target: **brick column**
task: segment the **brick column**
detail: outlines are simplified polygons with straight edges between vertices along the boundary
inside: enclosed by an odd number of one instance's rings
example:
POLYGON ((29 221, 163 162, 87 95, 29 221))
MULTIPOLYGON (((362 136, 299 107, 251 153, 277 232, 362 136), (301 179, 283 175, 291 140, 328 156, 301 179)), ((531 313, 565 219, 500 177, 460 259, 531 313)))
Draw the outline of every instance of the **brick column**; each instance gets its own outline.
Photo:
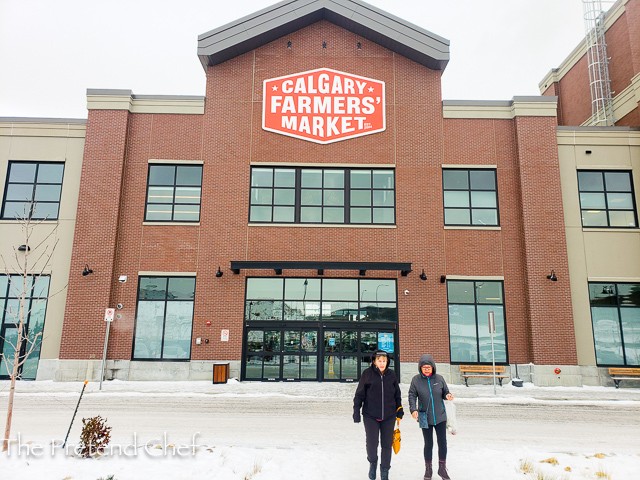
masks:
POLYGON ((515 118, 515 131, 521 190, 525 265, 525 285, 529 306, 532 361, 537 364, 552 364, 575 365, 577 361, 568 266, 556 133, 556 117, 521 116, 515 118), (559 281, 552 281, 546 278, 554 269, 559 281))
POLYGON ((60 359, 85 359, 102 357, 106 325, 104 321, 104 309, 109 306, 111 288, 114 281, 113 269, 117 242, 117 233, 129 114, 128 110, 90 110, 88 116, 75 231, 64 323, 60 353, 60 359), (89 275, 81 276, 86 263, 93 273, 89 275))

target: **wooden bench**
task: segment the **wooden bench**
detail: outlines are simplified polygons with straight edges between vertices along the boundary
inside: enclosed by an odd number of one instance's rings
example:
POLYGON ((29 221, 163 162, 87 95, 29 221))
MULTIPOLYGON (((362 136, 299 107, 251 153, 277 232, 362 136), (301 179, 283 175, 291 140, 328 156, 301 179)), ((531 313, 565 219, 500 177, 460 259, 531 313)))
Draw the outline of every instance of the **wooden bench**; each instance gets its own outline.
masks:
MULTIPOLYGON (((460 365, 459 368, 462 377, 464 378, 465 384, 468 388, 468 377, 481 377, 494 378, 493 369, 493 365, 460 365)), ((496 365, 495 370, 496 374, 495 376, 499 381, 501 387, 502 385, 502 380, 510 377, 503 375, 498 375, 498 373, 505 373, 505 367, 496 365)))
POLYGON ((619 388, 619 383, 623 380, 640 381, 640 368, 609 368, 609 374, 614 382, 616 388, 619 388))

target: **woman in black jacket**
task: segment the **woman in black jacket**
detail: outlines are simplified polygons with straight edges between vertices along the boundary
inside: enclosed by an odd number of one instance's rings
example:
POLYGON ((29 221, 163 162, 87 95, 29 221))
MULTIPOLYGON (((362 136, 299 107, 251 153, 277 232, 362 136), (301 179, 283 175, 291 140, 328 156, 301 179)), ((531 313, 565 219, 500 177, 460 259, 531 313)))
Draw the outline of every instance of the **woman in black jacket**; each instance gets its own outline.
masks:
POLYGON ((367 457, 370 464, 369 479, 375 480, 378 457, 377 453, 379 439, 381 444, 381 456, 380 471, 382 480, 388 480, 392 449, 394 425, 396 418, 401 419, 404 414, 401 403, 401 394, 397 378, 394 372, 388 368, 388 353, 382 350, 378 350, 372 354, 372 365, 362 373, 354 398, 354 409, 353 418, 355 423, 359 423, 361 419, 361 408, 365 426, 366 438, 367 457))
POLYGON ((423 480, 432 480, 432 468, 433 430, 436 430, 438 445, 439 464, 438 475, 445 480, 450 480, 446 467, 447 446, 446 435, 446 413, 443 399, 454 400, 443 377, 436 374, 436 366, 432 355, 424 354, 419 361, 419 374, 413 377, 409 392, 409 404, 412 417, 419 422, 425 442, 424 455, 426 470, 423 480))

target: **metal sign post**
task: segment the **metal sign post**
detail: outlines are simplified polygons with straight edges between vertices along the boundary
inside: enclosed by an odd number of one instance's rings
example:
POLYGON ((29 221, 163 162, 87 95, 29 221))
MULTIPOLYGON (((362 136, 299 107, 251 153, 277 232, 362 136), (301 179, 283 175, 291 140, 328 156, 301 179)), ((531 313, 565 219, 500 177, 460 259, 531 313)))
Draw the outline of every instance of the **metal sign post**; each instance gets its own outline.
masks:
POLYGON ((488 323, 492 349, 493 378, 494 396, 497 395, 496 388, 496 378, 495 359, 494 340, 493 335, 496 331, 495 322, 495 315, 493 311, 488 311, 488 323))
POLYGON ((102 362, 100 379, 99 390, 101 390, 104 376, 105 367, 107 350, 109 334, 110 330, 110 326, 114 319, 115 314, 115 310, 111 308, 107 308, 105 311, 105 316, 104 321, 107 322, 107 328, 106 330, 104 348, 102 362))

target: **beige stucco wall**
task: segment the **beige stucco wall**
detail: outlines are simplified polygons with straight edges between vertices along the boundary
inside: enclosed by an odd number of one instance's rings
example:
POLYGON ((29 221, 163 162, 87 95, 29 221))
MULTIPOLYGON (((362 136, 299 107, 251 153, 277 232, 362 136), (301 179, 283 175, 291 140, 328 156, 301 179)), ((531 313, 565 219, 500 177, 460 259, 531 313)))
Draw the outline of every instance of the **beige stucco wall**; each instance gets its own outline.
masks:
POLYGON ((640 282, 640 229, 617 229, 613 228, 583 229, 581 223, 577 176, 577 170, 589 169, 606 170, 632 170, 636 205, 639 205, 638 189, 640 185, 640 130, 610 128, 604 129, 578 127, 574 130, 558 129, 558 144, 570 277, 578 361, 579 365, 596 365, 588 290, 588 281, 640 282))
MULTIPOLYGON (((27 160, 64 162, 65 166, 59 216, 59 220, 43 222, 35 228, 30 243, 33 248, 46 238, 43 247, 50 253, 57 240, 57 245, 45 272, 50 274, 50 295, 54 295, 48 302, 40 359, 58 359, 64 313, 75 222, 86 127, 84 120, 10 119, 0 118, 0 184, 4 192, 9 161, 23 161, 27 160)), ((11 220, 0 220, 0 252, 10 266, 15 263, 14 256, 14 248, 24 243, 24 236, 21 225, 11 220)), ((38 256, 38 251, 32 250, 30 258, 33 262, 38 256)), ((0 271, 4 270, 4 266, 0 260, 0 271)), ((20 253, 20 261, 24 258, 20 253)))

